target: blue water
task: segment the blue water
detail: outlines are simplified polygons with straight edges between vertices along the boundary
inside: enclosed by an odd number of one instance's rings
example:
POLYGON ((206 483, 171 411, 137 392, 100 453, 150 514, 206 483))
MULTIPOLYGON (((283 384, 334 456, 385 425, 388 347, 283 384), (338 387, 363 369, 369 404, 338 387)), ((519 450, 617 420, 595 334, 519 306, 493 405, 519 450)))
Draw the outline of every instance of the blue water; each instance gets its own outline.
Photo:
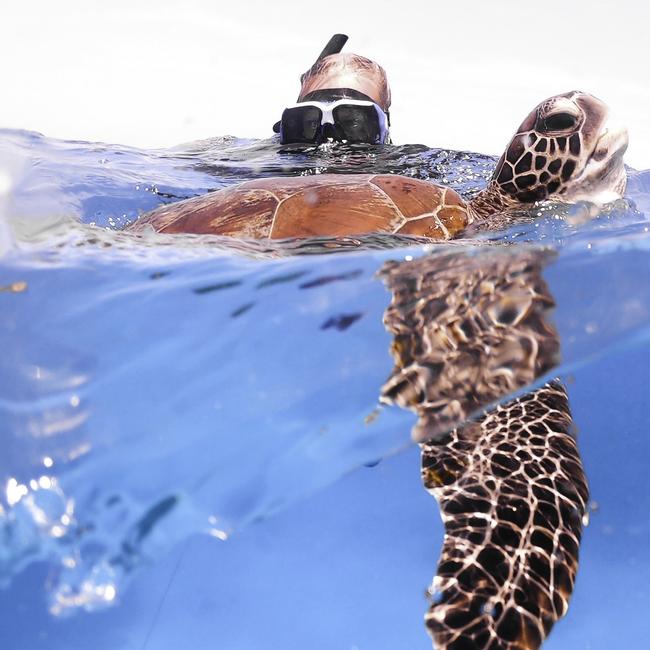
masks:
POLYGON ((484 185, 496 161, 493 157, 414 146, 303 151, 264 141, 215 139, 160 151, 48 139, 30 132, 0 131, 0 157, 15 180, 0 209, 0 424, 3 444, 0 471, 0 647, 130 649, 212 648, 408 649, 432 647, 422 624, 426 589, 435 571, 443 533, 436 504, 420 486, 418 453, 409 436, 415 416, 396 408, 378 407, 379 390, 393 367, 382 316, 391 297, 376 274, 384 262, 429 254, 483 254, 487 240, 553 248, 557 255, 544 274, 557 305, 553 316, 562 340, 562 365, 554 371, 566 380, 592 496, 591 522, 585 531, 577 583, 568 616, 556 626, 545 648, 642 647, 648 634, 645 612, 650 605, 650 497, 647 484, 646 400, 650 351, 650 172, 630 172, 627 197, 587 220, 585 205, 542 210, 541 215, 474 242, 435 247, 391 235, 258 246, 214 237, 134 236, 119 230, 144 210, 261 175, 366 171, 396 172, 451 185, 467 197, 484 185))

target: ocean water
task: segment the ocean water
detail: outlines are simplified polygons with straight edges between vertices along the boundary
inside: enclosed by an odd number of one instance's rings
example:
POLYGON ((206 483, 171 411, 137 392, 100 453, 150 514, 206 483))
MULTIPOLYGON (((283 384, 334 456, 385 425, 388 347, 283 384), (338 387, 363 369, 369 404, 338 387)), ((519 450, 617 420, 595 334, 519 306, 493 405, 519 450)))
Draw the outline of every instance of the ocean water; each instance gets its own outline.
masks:
POLYGON ((214 237, 135 235, 120 230, 142 213, 159 205, 258 176, 363 172, 400 173, 449 185, 468 197, 485 185, 496 161, 493 157, 414 145, 374 149, 334 147, 304 150, 266 141, 218 138, 154 152, 94 143, 51 140, 33 132, 0 130, 0 192, 0 376, 0 646, 19 650, 71 648, 124 649, 210 648, 409 649, 432 647, 421 619, 428 605, 425 593, 436 568, 443 531, 436 502, 420 486, 418 449, 410 437, 414 414, 378 403, 380 392, 393 367, 383 316, 391 296, 378 274, 384 263, 439 255, 476 257, 545 248, 549 256, 543 274, 556 305, 552 317, 561 339, 561 362, 546 378, 558 375, 566 381, 592 497, 576 586, 567 617, 555 627, 544 648, 642 647, 648 631, 645 612, 650 605, 650 494, 646 482, 650 445, 646 436, 650 320, 650 172, 629 170, 627 198, 590 215, 589 205, 541 208, 503 230, 443 246, 387 235, 263 245, 214 237))

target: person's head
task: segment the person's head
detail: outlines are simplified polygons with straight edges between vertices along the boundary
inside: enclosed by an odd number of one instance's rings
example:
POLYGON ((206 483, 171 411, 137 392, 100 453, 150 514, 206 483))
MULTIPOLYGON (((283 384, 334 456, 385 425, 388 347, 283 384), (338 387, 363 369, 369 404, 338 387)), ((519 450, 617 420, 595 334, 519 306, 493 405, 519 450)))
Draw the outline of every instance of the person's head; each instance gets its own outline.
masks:
POLYGON ((389 112, 391 96, 386 74, 383 68, 366 57, 350 53, 339 53, 347 37, 335 35, 312 66, 301 77, 301 88, 297 102, 284 110, 281 121, 275 126, 283 143, 297 142, 318 144, 330 140, 351 143, 382 144, 389 141, 389 112))
POLYGON ((385 70, 377 63, 365 57, 352 53, 335 53, 318 60, 301 77, 301 87, 298 102, 308 101, 315 98, 332 99, 350 98, 355 99, 365 99, 375 103, 387 114, 391 103, 391 94, 385 70))

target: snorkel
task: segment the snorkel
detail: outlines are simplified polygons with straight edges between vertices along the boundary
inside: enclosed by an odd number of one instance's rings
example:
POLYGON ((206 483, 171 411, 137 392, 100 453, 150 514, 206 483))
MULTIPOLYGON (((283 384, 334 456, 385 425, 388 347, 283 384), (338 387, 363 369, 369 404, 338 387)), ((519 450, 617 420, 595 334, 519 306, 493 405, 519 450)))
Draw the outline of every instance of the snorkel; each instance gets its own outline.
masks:
MULTIPOLYGON (((346 34, 334 34, 330 39, 308 71, 302 74, 300 78, 302 84, 306 77, 314 72, 319 62, 323 60, 326 57, 331 55, 340 53, 345 45, 349 38, 346 34)), ((300 94, 297 100, 300 101, 300 94)))

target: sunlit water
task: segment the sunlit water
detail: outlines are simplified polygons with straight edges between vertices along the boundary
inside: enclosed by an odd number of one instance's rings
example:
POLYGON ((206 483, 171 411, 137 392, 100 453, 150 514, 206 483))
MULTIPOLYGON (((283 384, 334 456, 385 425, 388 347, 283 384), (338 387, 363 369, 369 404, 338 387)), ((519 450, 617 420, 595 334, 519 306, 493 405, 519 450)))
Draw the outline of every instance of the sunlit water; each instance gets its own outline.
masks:
POLYGON ((382 315, 391 297, 376 274, 384 262, 474 246, 477 255, 492 242, 551 246, 558 254, 544 274, 557 304, 554 318, 562 339, 562 365, 556 372, 567 381, 593 501, 581 551, 581 566, 568 617, 556 626, 545 648, 639 647, 645 637, 650 594, 647 408, 650 314, 650 173, 630 171, 628 196, 589 220, 589 205, 538 209, 504 231, 485 233, 479 241, 437 246, 389 235, 263 245, 214 237, 131 235, 119 229, 153 207, 259 176, 359 172, 399 173, 450 185, 467 197, 487 183, 495 158, 409 146, 372 150, 336 147, 304 151, 265 141, 216 139, 161 151, 46 139, 34 133, 6 131, 0 133, 0 251, 0 427, 0 646, 11 648, 368 648, 389 650, 431 647, 422 622, 427 587, 435 571, 442 535, 437 505, 420 486, 418 453, 408 436, 415 417, 396 408, 378 408, 378 394, 393 365, 382 315))

